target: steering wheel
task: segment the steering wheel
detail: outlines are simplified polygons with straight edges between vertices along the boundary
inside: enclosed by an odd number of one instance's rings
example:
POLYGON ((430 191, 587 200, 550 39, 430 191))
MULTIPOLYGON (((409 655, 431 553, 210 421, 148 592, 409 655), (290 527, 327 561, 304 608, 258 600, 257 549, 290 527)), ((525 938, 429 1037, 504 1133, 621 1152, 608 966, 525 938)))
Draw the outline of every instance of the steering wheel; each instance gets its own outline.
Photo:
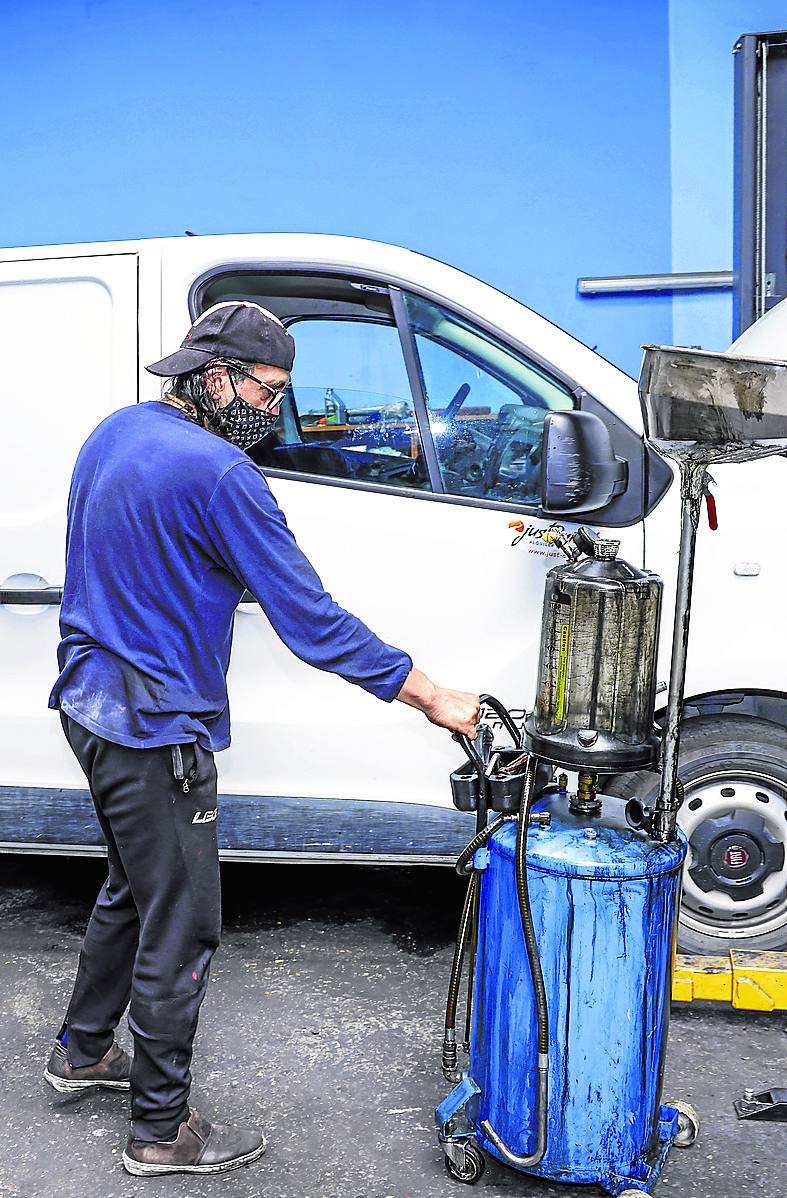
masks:
MULTIPOLYGON (((517 436, 517 432, 521 436, 523 430, 514 430, 509 427, 500 431, 487 452, 484 473, 483 484, 486 491, 501 483, 498 472, 504 457, 512 442, 517 436)), ((541 444, 540 439, 528 445, 525 437, 526 450, 523 456, 527 457, 530 466, 534 471, 540 466, 541 452, 541 444)))
POLYGON ((446 408, 442 418, 447 423, 452 422, 456 417, 460 409, 469 395, 471 388, 469 383, 463 383, 452 398, 446 408))

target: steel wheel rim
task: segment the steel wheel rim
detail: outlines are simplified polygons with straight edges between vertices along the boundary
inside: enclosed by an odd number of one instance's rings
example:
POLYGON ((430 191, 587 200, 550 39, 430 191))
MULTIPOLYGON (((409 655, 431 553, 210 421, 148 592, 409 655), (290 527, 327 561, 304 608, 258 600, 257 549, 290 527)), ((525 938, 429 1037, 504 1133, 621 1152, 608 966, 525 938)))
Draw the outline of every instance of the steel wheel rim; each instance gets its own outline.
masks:
MULTIPOLYGON (((690 846, 683 877, 683 895, 679 923, 685 929, 724 941, 764 935, 787 928, 787 853, 781 870, 775 871, 764 880, 763 895, 737 903, 721 890, 702 891, 688 874, 694 857, 690 846)), ((743 807, 759 815, 770 831, 787 843, 787 784, 773 776, 751 770, 725 770, 703 775, 686 783, 686 796, 677 820, 689 840, 704 820, 718 817, 743 807), (721 795, 722 788, 735 792, 730 796, 721 795), (700 805, 691 810, 689 804, 701 799, 700 805)))

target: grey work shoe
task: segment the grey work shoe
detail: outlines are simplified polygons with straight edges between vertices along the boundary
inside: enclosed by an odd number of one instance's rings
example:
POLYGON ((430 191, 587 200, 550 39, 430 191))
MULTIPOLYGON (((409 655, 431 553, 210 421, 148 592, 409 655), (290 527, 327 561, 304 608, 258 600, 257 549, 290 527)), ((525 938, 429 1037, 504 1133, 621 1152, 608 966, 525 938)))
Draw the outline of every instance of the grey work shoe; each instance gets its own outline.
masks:
POLYGON ((191 1107, 188 1120, 180 1124, 177 1137, 173 1142, 149 1142, 130 1138, 122 1157, 123 1165, 128 1172, 140 1176, 171 1173, 220 1173, 242 1166, 260 1158, 268 1145, 262 1132, 210 1123, 191 1107))
POLYGON ((45 1080, 59 1092, 68 1093, 101 1088, 129 1091, 130 1085, 131 1057, 115 1042, 101 1060, 93 1064, 81 1067, 72 1067, 68 1060, 66 1047, 57 1039, 44 1074, 45 1080))

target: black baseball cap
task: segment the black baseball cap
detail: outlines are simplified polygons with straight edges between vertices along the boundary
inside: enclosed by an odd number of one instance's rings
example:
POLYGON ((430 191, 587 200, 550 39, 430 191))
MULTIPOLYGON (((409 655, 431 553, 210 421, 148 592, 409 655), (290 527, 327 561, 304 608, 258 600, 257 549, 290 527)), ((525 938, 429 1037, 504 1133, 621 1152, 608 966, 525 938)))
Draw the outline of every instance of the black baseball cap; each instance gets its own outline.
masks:
POLYGON ((205 311, 193 324, 176 352, 146 367, 148 371, 156 375, 172 377, 198 369, 216 358, 232 358, 243 362, 264 364, 290 371, 295 357, 295 342, 278 317, 252 301, 226 301, 214 305, 205 311))

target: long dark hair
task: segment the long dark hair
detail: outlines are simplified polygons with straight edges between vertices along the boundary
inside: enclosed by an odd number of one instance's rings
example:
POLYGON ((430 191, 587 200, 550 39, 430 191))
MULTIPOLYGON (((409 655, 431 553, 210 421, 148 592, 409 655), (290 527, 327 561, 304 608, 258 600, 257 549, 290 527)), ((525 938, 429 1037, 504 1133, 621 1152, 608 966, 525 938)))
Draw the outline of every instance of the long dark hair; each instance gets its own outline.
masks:
POLYGON ((207 369, 218 364, 226 367, 231 381, 235 388, 239 385, 250 365, 234 359, 216 358, 196 370, 172 377, 163 393, 163 398, 168 399, 174 398, 187 403, 194 407, 199 417, 209 422, 213 420, 219 410, 217 401, 210 395, 207 383, 207 369))

